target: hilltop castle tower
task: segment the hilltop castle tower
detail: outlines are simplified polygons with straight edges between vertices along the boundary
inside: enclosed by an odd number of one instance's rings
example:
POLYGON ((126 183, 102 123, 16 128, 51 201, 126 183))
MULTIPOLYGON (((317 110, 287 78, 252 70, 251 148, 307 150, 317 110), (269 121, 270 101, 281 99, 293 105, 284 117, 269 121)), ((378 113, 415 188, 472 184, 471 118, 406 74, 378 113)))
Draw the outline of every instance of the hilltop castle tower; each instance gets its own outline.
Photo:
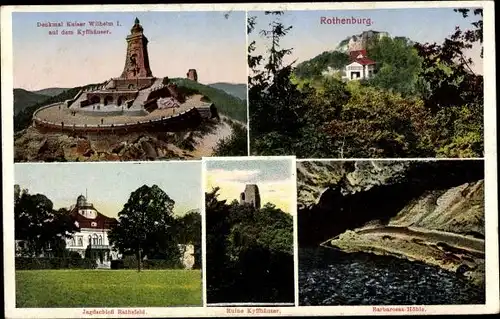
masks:
POLYGON ((126 40, 128 45, 127 46, 125 65, 121 77, 126 79, 149 78, 153 76, 150 68, 147 48, 148 40, 144 35, 142 26, 141 26, 138 18, 137 17, 131 30, 131 34, 127 36, 126 40))
POLYGON ((187 78, 193 81, 197 82, 198 78, 198 77, 196 69, 189 69, 186 76, 187 76, 187 78))
POLYGON ((241 205, 245 204, 249 204, 256 208, 256 209, 260 209, 261 202, 260 200, 260 196, 258 186, 255 184, 247 184, 244 191, 240 195, 240 203, 241 205))

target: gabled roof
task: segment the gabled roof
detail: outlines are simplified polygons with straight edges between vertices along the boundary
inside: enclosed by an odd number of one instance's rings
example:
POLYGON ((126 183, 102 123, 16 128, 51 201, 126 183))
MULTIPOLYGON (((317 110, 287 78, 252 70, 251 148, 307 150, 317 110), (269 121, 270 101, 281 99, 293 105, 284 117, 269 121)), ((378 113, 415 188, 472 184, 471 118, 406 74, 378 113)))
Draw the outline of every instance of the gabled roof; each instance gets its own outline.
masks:
POLYGON ((108 217, 98 212, 92 205, 88 207, 80 207, 83 208, 91 208, 95 210, 97 215, 96 219, 90 219, 85 217, 78 213, 78 207, 74 207, 69 214, 74 218, 77 223, 78 221, 78 227, 81 228, 105 229, 110 229, 112 225, 117 224, 117 219, 108 217))
POLYGON ((362 65, 369 65, 376 64, 376 62, 366 57, 362 57, 364 58, 357 59, 354 61, 362 65))
POLYGON ((357 50, 351 51, 349 52, 351 63, 356 62, 362 65, 369 65, 376 64, 376 62, 367 57, 367 54, 366 50, 362 49, 364 50, 357 50))
POLYGON ((367 55, 367 53, 365 49, 361 50, 354 50, 349 52, 350 59, 351 61, 355 61, 359 55, 363 55, 361 56, 366 57, 367 55))

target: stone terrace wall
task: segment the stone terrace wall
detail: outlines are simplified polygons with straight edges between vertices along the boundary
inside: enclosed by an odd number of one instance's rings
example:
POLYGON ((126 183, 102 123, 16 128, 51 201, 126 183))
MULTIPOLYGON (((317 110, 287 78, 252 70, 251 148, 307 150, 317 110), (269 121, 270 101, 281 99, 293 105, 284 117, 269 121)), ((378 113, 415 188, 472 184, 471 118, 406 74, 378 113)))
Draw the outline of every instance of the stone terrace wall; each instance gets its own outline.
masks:
MULTIPOLYGON (((43 120, 36 117, 36 111, 33 117, 33 126, 42 132, 78 133, 89 134, 95 133, 118 134, 125 134, 135 132, 156 132, 175 131, 198 125, 202 119, 202 115, 194 106, 193 108, 175 115, 154 120, 144 121, 137 121, 136 123, 118 124, 88 125, 63 125, 60 123, 56 123, 43 120)), ((59 104, 57 103, 42 108, 45 108, 59 104)))

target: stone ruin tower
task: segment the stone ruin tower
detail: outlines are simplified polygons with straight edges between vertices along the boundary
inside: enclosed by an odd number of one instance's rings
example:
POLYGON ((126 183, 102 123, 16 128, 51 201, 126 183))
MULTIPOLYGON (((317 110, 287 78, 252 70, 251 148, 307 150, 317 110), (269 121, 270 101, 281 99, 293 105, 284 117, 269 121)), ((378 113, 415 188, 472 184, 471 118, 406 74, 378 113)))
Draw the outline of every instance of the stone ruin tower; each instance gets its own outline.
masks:
POLYGON ((244 191, 240 195, 240 203, 241 205, 245 204, 249 204, 256 208, 256 209, 260 209, 261 202, 260 201, 260 196, 258 186, 255 184, 247 184, 244 191))
POLYGON ((196 69, 189 69, 187 73, 187 78, 193 81, 197 82, 197 80, 198 78, 196 69))
POLYGON ((152 72, 150 68, 147 46, 148 40, 143 33, 143 27, 141 26, 138 18, 136 18, 133 26, 131 29, 131 34, 127 36, 126 40, 127 42, 127 48, 125 64, 121 77, 125 79, 148 78, 152 77, 152 72))

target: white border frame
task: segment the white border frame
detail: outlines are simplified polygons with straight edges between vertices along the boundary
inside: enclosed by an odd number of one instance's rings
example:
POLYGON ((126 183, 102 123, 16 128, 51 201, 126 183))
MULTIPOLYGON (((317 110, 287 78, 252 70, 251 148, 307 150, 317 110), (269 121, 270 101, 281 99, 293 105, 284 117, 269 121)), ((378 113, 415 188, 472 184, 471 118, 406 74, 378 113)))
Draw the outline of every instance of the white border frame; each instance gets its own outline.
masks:
MULTIPOLYGON (((204 306, 211 308, 237 308, 248 307, 265 308, 268 306, 276 309, 277 306, 282 305, 286 308, 298 307, 298 255, 297 218, 296 183, 294 183, 292 189, 291 211, 289 213, 293 219, 293 234, 294 254, 293 258, 294 268, 294 303, 270 303, 266 305, 263 303, 247 303, 243 302, 225 303, 207 303, 206 280, 203 283, 204 306)), ((207 163, 212 162, 222 162, 226 161, 237 162, 262 161, 290 161, 290 177, 292 181, 296 181, 296 156, 247 156, 245 157, 202 157, 202 186, 204 191, 203 195, 202 234, 202 242, 205 250, 202 258, 203 262, 203 278, 206 278, 206 260, 205 256, 206 252, 206 208, 205 203, 206 181, 207 163)))
MULTIPOLYGON (((426 314, 471 314, 496 313, 500 311, 498 284, 499 279, 498 266, 498 209, 497 194, 496 107, 494 2, 490 1, 422 1, 420 2, 388 2, 322 3, 286 3, 206 4, 135 5, 99 5, 73 6, 69 5, 47 6, 2 6, 1 11, 1 28, 2 106, 2 155, 3 177, 2 181, 4 210, 3 224, 4 228, 4 270, 5 286, 4 295, 9 297, 5 303, 6 318, 70 318, 89 317, 102 318, 119 316, 126 318, 149 317, 201 317, 224 316, 249 316, 244 307, 240 307, 244 312, 240 314, 226 314, 225 308, 213 307, 173 308, 145 308, 145 315, 116 315, 117 307, 114 315, 98 314, 87 316, 82 316, 82 308, 15 308, 15 289, 14 284, 15 272, 13 266, 13 232, 14 222, 12 217, 13 197, 13 112, 12 108, 6 106, 13 105, 12 52, 12 35, 11 12, 43 12, 66 11, 70 12, 99 11, 129 12, 134 11, 242 11, 277 10, 295 11, 300 10, 360 10, 402 8, 483 7, 484 43, 484 88, 485 184, 487 191, 485 195, 486 245, 487 254, 486 261, 487 274, 486 289, 486 305, 425 306, 426 314)), ((342 315, 417 314, 405 312, 388 313, 384 312, 373 312, 372 306, 323 306, 305 307, 280 307, 280 314, 266 314, 270 316, 291 315, 342 315)), ((250 130, 249 115, 247 123, 250 130)), ((430 158, 418 160, 435 160, 430 158)), ((417 160, 415 159, 397 159, 401 160, 417 160)), ((46 162, 42 165, 52 165, 46 162)), ((344 161, 349 159, 338 159, 344 161)))

